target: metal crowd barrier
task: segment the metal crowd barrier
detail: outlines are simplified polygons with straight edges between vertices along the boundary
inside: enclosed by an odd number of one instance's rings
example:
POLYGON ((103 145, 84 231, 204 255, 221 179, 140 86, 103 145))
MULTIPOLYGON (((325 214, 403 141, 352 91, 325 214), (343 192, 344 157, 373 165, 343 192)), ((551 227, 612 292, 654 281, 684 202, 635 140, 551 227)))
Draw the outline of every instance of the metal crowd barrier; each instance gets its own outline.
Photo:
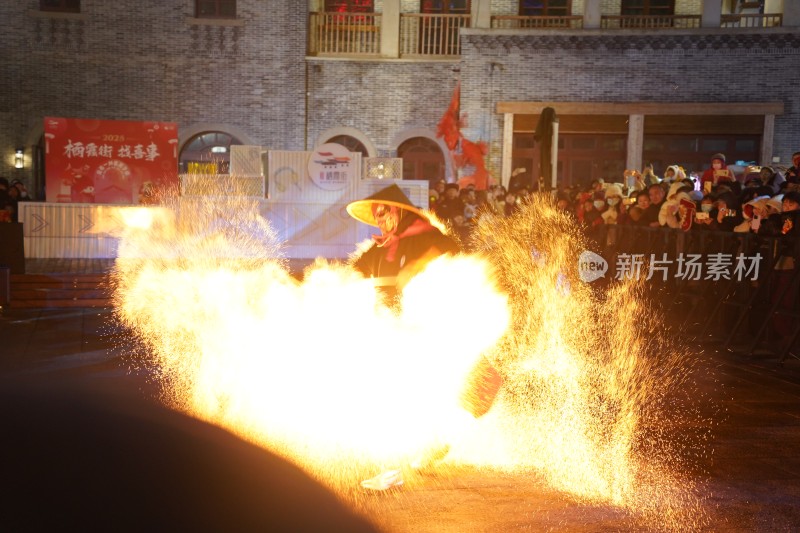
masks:
POLYGON ((800 334, 800 268, 777 270, 783 236, 760 236, 756 234, 701 230, 684 231, 670 228, 654 228, 629 225, 606 225, 586 230, 589 242, 608 263, 608 275, 611 280, 642 279, 654 300, 659 303, 679 334, 699 340, 720 343, 726 349, 752 355, 765 345, 783 362, 789 356, 800 358, 791 351, 800 334), (778 335, 774 326, 777 320, 786 325, 782 334, 778 335))

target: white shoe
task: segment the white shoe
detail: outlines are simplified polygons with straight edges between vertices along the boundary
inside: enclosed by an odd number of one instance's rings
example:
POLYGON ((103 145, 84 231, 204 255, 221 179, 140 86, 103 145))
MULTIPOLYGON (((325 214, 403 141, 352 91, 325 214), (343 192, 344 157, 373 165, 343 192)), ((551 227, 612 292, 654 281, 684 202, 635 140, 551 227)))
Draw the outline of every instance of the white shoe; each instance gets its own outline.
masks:
POLYGON ((367 489, 381 491, 396 487, 403 485, 402 471, 398 470, 387 470, 370 479, 364 480, 361 482, 361 486, 367 489))

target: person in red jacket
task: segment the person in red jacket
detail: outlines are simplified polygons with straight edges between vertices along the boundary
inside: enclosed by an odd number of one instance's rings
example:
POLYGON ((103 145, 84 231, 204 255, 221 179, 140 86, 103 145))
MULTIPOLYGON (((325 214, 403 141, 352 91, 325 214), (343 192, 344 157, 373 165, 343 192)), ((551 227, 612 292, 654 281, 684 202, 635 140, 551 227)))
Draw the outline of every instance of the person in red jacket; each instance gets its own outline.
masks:
POLYGON ((701 179, 703 190, 707 195, 712 188, 725 181, 732 182, 736 181, 735 176, 731 170, 727 168, 725 155, 720 153, 712 155, 711 162, 711 167, 703 172, 701 179))

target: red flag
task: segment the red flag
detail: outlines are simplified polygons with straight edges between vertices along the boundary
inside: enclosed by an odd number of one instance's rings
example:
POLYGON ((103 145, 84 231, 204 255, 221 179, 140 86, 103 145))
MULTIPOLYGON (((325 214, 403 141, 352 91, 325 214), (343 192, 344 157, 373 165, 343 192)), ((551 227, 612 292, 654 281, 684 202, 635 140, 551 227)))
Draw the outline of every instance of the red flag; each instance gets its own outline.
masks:
POLYGON ((487 188, 489 175, 485 165, 484 157, 488 152, 488 146, 486 142, 480 141, 476 143, 462 137, 461 144, 461 154, 455 156, 456 165, 460 168, 467 166, 472 166, 475 170, 471 177, 475 186, 476 190, 484 190, 487 188))
POLYGON ((454 150, 461 136, 460 130, 461 126, 459 118, 460 98, 460 81, 456 86, 453 93, 450 104, 448 108, 442 117, 437 127, 437 137, 444 138, 445 143, 450 150, 454 150))
POLYGON ((455 164, 459 169, 470 165, 475 169, 473 175, 462 178, 461 182, 474 184, 477 190, 485 190, 488 186, 490 177, 485 165, 484 157, 488 152, 488 146, 483 140, 476 143, 468 140, 461 133, 461 128, 465 126, 465 116, 461 118, 460 109, 460 81, 454 89, 450 104, 437 126, 437 138, 443 138, 446 145, 452 153, 461 142, 461 154, 453 154, 455 164))

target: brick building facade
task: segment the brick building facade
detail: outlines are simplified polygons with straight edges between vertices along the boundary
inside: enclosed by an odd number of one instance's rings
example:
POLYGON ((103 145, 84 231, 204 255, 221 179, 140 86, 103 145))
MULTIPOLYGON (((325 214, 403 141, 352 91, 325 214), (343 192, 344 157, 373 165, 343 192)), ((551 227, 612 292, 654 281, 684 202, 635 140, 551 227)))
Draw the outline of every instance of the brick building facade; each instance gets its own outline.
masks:
MULTIPOLYGON (((567 29, 496 29, 476 23, 460 32, 460 55, 445 57, 318 55, 309 50, 309 10, 306 4, 284 0, 270 0, 268 9, 259 0, 237 0, 235 19, 195 19, 193 1, 82 1, 80 13, 45 13, 36 0, 0 4, 0 16, 6 23, 2 41, 0 92, 0 174, 22 179, 35 189, 41 172, 36 160, 44 116, 178 122, 181 144, 203 131, 225 131, 243 142, 281 150, 305 150, 343 133, 360 140, 371 156, 395 156, 401 143, 416 136, 435 140, 435 127, 460 81, 462 110, 468 115, 467 137, 489 142, 488 166, 493 175, 506 181, 514 164, 514 136, 531 133, 530 123, 536 119, 536 103, 620 104, 608 111, 576 112, 562 121, 564 135, 614 135, 623 142, 621 167, 644 162, 649 136, 661 132, 688 133, 700 123, 717 122, 708 132, 749 135, 757 140, 758 162, 786 161, 800 146, 800 96, 795 79, 800 58, 800 30, 790 17, 780 27, 641 30, 567 29), (25 169, 13 169, 14 148, 25 148, 25 169), (680 104, 698 118, 681 121, 680 104), (731 104, 705 115, 703 105, 731 104), (630 141, 634 126, 641 128, 639 145, 630 141), (595 127, 573 128, 569 125, 590 123, 595 127), (725 112, 739 117, 726 123, 725 112), (638 104, 651 104, 643 113, 638 104)), ((515 2, 474 0, 472 5, 487 6, 494 13, 513 13, 515 2)), ((675 13, 696 11, 709 1, 677 1, 675 13)), ((400 14, 419 11, 415 2, 393 0, 400 14)), ((573 2, 573 15, 591 11, 586 6, 599 0, 573 2)), ((568 181, 588 178, 567 165, 568 181)), ((446 177, 456 177, 450 159, 446 157, 446 177)), ((391 1, 375 2, 376 12, 387 8, 391 1)), ((600 10, 616 9, 607 2, 600 2, 600 10)), ((383 32, 387 32, 389 13, 384 12, 383 32)))

